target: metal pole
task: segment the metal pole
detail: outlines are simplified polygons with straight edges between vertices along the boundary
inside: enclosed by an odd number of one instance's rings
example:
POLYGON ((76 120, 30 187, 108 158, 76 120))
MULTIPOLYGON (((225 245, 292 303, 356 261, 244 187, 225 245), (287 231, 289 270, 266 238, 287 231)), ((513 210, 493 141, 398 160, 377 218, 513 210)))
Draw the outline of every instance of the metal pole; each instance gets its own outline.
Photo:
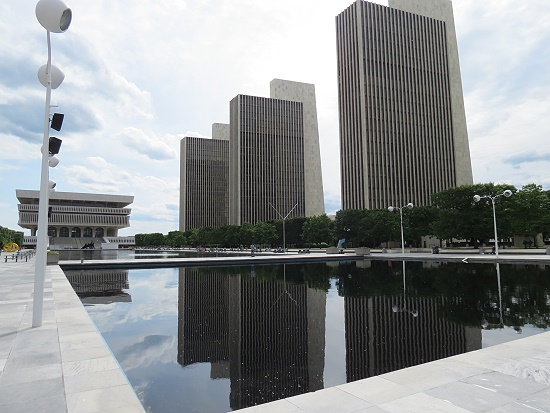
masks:
POLYGON ((286 253, 286 239, 285 226, 285 222, 286 218, 290 215, 293 210, 297 207, 298 203, 296 203, 292 209, 283 217, 275 207, 269 202, 267 203, 272 207, 282 220, 283 222, 283 253, 286 253))
POLYGON ((41 176, 39 198, 38 227, 37 232, 37 242, 34 285, 33 308, 32 327, 40 327, 42 324, 42 319, 44 288, 46 265, 46 257, 48 228, 47 230, 48 219, 47 215, 48 209, 49 190, 48 186, 49 176, 49 166, 48 162, 49 152, 49 116, 51 96, 51 52, 50 33, 47 29, 47 36, 48 56, 46 72, 47 76, 46 96, 44 120, 42 153, 41 176))
POLYGON ((286 254, 286 241, 285 224, 285 218, 283 218, 283 254, 286 254))
POLYGON ((402 252, 403 256, 405 254, 404 245, 404 236, 403 223, 402 206, 400 209, 399 207, 400 215, 401 235, 401 240, 402 252))
POLYGON ((497 258, 498 258, 499 252, 498 240, 497 229, 496 215, 495 202, 496 197, 491 197, 493 213, 494 228, 495 246, 495 253, 497 258))

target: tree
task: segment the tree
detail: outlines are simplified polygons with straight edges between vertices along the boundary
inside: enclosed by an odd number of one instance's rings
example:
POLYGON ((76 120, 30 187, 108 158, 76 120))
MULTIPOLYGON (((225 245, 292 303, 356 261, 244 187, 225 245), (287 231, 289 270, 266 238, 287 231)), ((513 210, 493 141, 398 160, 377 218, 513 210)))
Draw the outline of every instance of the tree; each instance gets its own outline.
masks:
POLYGON ((187 240, 183 232, 179 231, 169 231, 166 237, 166 244, 172 247, 181 247, 187 244, 187 240))
POLYGON ((513 213, 512 227, 516 235, 521 235, 533 238, 534 246, 537 247, 536 240, 539 233, 547 232, 550 226, 550 200, 547 192, 543 190, 541 185, 532 184, 524 185, 521 190, 515 193, 513 198, 513 202, 510 208, 513 213))
MULTIPOLYGON (((363 245, 376 247, 387 241, 392 240, 400 239, 401 235, 400 228, 400 214, 397 212, 391 212, 386 209, 379 209, 366 211, 363 219, 361 227, 364 228, 365 234, 365 241, 363 245)), ((406 213, 403 214, 404 222, 404 230, 405 234, 408 234, 407 225, 408 209, 406 213)))
POLYGON ((330 218, 325 214, 322 215, 309 217, 304 223, 302 233, 302 237, 306 245, 317 245, 322 244, 330 245, 334 239, 334 224, 330 218))
POLYGON ((416 206, 412 209, 407 211, 406 217, 404 214, 404 220, 408 221, 407 231, 405 234, 405 239, 413 240, 413 244, 418 245, 420 244, 422 236, 433 235, 432 229, 432 225, 437 219, 439 212, 437 208, 430 206, 416 206))
POLYGON ((146 234, 145 236, 144 243, 145 241, 145 246, 161 246, 166 245, 166 243, 165 236, 161 233, 152 233, 150 234, 146 234))
POLYGON ((363 237, 365 233, 363 218, 365 214, 365 210, 351 209, 346 210, 341 210, 337 211, 334 224, 334 229, 337 240, 344 239, 346 240, 347 245, 366 245, 363 237))
POLYGON ((277 238, 277 233, 276 229, 274 225, 266 222, 257 222, 254 226, 252 231, 253 237, 253 244, 267 244, 271 245, 277 238))
MULTIPOLYGON (((509 189, 515 192, 516 188, 510 185, 496 185, 490 183, 486 184, 466 185, 448 189, 432 195, 432 204, 439 210, 431 227, 433 234, 442 239, 450 239, 454 238, 471 240, 475 247, 478 240, 487 240, 493 237, 494 231, 492 205, 490 199, 483 199, 477 203, 473 201, 473 197, 477 194, 482 196, 489 195, 495 196, 509 189)), ((507 202, 499 199, 496 204, 499 236, 513 236, 510 222, 510 214, 504 214, 507 202)))
POLYGON ((236 225, 228 225, 221 228, 222 235, 223 245, 229 247, 235 247, 239 245, 239 236, 240 226, 236 225))
POLYGON ((10 242, 14 242, 20 246, 23 244, 24 237, 22 232, 17 231, 13 230, 3 227, 0 226, 0 249, 1 249, 3 245, 10 242))

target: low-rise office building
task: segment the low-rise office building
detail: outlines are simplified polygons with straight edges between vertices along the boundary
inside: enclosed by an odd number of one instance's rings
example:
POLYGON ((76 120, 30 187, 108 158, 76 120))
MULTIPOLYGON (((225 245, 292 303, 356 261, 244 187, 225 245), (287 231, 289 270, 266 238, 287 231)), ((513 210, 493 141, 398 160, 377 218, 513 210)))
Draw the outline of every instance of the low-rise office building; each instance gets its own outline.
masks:
MULTIPOLYGON (((48 235, 50 239, 50 245, 68 246, 76 248, 81 248, 87 244, 105 243, 104 237, 118 237, 119 229, 130 227, 130 217, 131 209, 126 207, 134 201, 134 196, 68 192, 52 192, 49 197, 48 228, 48 235)), ((16 194, 19 203, 18 207, 19 213, 19 226, 30 230, 32 237, 27 237, 28 245, 33 245, 38 229, 39 190, 23 190, 17 189, 16 194)))

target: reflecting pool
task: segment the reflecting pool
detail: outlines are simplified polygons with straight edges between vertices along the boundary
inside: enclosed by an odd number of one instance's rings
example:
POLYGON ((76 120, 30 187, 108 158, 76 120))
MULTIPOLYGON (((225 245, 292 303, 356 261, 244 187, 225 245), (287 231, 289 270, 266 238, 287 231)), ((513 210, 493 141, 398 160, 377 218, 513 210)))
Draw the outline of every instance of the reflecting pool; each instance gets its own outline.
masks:
POLYGON ((358 262, 128 270, 66 271, 67 276, 131 382, 148 412, 226 412, 360 379, 543 332, 550 324, 550 266, 507 265, 417 262, 364 261, 358 262))

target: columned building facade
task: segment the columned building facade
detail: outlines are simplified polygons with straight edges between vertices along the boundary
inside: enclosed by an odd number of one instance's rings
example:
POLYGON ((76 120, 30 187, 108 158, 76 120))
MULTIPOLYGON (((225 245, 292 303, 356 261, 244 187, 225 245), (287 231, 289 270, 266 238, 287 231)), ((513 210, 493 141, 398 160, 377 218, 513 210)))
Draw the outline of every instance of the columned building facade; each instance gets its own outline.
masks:
MULTIPOLYGON (((78 247, 82 242, 98 240, 101 242, 104 237, 117 237, 119 229, 130 227, 130 219, 131 209, 126 207, 134 201, 134 196, 86 193, 64 192, 50 192, 49 200, 48 235, 50 239, 50 244, 73 244, 78 247)), ((31 236, 37 236, 38 223, 39 191, 33 190, 23 190, 17 189, 16 193, 19 203, 18 207, 19 213, 19 226, 31 230, 31 236)))
POLYGON ((411 201, 416 205, 430 205, 432 194, 448 188, 473 183, 452 6, 450 0, 389 0, 390 7, 358 0, 336 17, 338 70, 342 196, 342 209, 384 209, 391 205, 404 205, 411 201))

